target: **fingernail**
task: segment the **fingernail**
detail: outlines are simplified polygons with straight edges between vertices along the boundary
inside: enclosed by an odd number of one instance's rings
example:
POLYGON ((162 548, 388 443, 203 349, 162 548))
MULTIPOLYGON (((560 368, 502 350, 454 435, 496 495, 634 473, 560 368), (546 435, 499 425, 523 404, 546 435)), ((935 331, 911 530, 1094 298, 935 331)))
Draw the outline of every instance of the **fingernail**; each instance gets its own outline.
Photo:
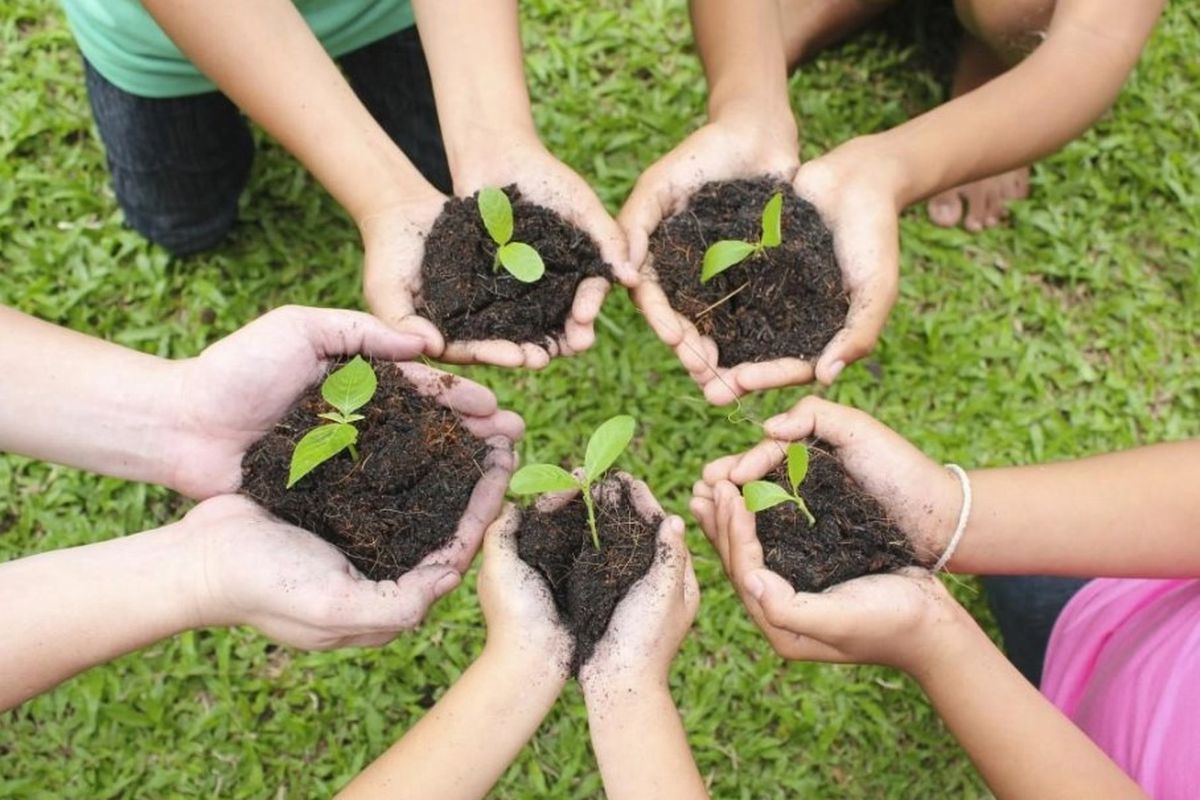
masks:
POLYGON ((829 380, 831 384, 834 380, 835 381, 845 367, 845 363, 839 360, 835 362, 830 368, 829 373, 829 380))
POLYGON ((744 586, 754 599, 759 600, 765 591, 765 585, 761 577, 757 573, 752 573, 744 579, 744 586))
POLYGON ((453 571, 446 574, 437 581, 434 586, 434 593, 437 598, 441 598, 458 586, 461 582, 461 576, 456 572, 453 571))
POLYGON ((672 516, 668 521, 668 528, 671 533, 677 535, 682 535, 685 529, 685 525, 682 519, 677 516, 672 516))

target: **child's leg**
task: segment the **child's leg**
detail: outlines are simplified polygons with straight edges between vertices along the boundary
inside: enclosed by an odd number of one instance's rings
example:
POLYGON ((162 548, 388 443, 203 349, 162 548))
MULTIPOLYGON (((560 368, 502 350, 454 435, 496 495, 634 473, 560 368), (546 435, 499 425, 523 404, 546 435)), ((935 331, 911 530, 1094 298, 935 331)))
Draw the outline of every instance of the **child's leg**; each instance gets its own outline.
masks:
POLYGON ((346 55, 339 60, 349 82, 365 106, 405 154, 431 183, 443 192, 451 192, 451 179, 439 126, 430 75, 416 27, 413 26, 346 55))
MULTIPOLYGON (((956 11, 966 30, 951 91, 952 97, 961 96, 996 77, 1021 60, 1036 48, 1049 24, 1055 5, 1054 0, 955 0, 956 11)), ((953 227, 962 222, 968 230, 977 231, 996 225, 1006 216, 1008 202, 1028 196, 1029 186, 1029 166, 950 189, 930 199, 928 207, 930 217, 938 226, 953 227)))
POLYGON ((105 149, 115 194, 130 227, 180 257, 216 247, 236 221, 238 200, 248 177, 255 149, 247 125, 235 106, 219 92, 178 98, 145 98, 128 93, 108 81, 85 60, 85 75, 92 111, 105 149))
POLYGON ((787 64, 792 69, 810 59, 822 50, 835 44, 856 31, 892 4, 892 0, 780 0, 780 7, 787 64))
POLYGON ((1065 605, 1087 581, 1087 579, 1037 576, 986 576, 981 579, 986 591, 988 602, 1002 634, 1005 651, 1009 659, 1027 679, 1036 686, 1040 685, 1046 651, 1054 624, 1065 605))

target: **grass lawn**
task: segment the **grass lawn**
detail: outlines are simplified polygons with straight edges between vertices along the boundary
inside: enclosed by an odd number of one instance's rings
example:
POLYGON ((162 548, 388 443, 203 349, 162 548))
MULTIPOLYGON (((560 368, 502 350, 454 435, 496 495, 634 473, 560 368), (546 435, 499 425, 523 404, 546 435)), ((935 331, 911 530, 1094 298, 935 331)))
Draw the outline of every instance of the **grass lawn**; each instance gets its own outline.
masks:
MULTIPOLYGON (((1032 198, 1017 207, 1010 226, 980 235, 937 229, 916 209, 903 217, 903 294, 870 366, 852 366, 828 396, 869 410, 939 459, 975 466, 1062 458, 1200 434, 1199 304, 1200 271, 1200 8, 1174 2, 1116 107, 1090 133, 1035 168, 1032 198)), ((250 630, 194 632, 96 669, 0 718, 0 797, 326 797, 401 734, 469 663, 485 636, 471 579, 435 610, 422 630, 379 650, 308 654, 277 648, 250 630)), ((245 200, 241 226, 228 246, 214 255, 176 262, 122 226, 91 121, 77 52, 56 4, 47 0, 0 0, 0 302, 64 325, 162 356, 185 357, 275 305, 287 303, 358 307, 360 253, 352 225, 314 181, 282 150, 264 143, 245 200)), ((700 617, 675 665, 672 682, 702 772, 716 797, 986 797, 986 789, 913 683, 892 670, 782 663, 766 646, 736 601, 709 546, 694 526, 688 533, 704 595, 700 617)), ((540 128, 548 146, 590 180, 614 212, 640 171, 700 122, 705 84, 691 47, 683 0, 530 0, 524 3, 529 74, 540 128)), ((619 290, 607 301, 594 350, 536 374, 470 370, 529 422, 525 459, 558 460, 579 451, 587 431, 612 414, 627 410, 643 423, 625 465, 650 483, 670 511, 682 512, 703 462, 757 441, 755 426, 708 406, 619 290)), ((176 518, 184 505, 166 491, 0 455, 0 560, 118 536, 176 518)), ((893 125, 939 100, 942 91, 910 39, 876 31, 815 62, 791 83, 806 158, 856 134, 893 125)), ((601 796, 580 695, 573 684, 493 794, 499 798, 601 796)), ((744 410, 758 419, 791 405, 804 389, 756 396, 744 410)), ((955 589, 981 615, 985 608, 972 583, 955 589)))

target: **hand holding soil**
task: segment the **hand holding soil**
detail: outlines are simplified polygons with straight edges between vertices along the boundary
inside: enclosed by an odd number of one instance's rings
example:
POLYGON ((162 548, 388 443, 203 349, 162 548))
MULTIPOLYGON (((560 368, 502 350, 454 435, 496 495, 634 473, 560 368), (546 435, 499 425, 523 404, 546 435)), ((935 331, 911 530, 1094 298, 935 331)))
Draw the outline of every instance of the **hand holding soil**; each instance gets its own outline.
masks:
POLYGON ((594 324, 614 275, 625 283, 636 279, 628 263, 624 235, 586 183, 534 139, 488 150, 488 158, 456 178, 456 190, 461 196, 449 202, 427 240, 421 281, 424 286, 417 307, 437 325, 447 343, 441 359, 457 363, 479 363, 540 369, 556 356, 570 356, 589 348, 595 340, 594 324), (496 244, 480 217, 476 194, 483 188, 505 189, 513 209, 513 240, 534 248, 545 263, 545 275, 528 284, 495 267, 496 244))
POLYGON ((420 355, 425 343, 416 336, 396 332, 372 316, 360 312, 287 306, 272 311, 205 349, 198 357, 175 363, 178 387, 174 397, 165 400, 178 403, 176 414, 180 445, 168 449, 178 457, 170 482, 171 488, 195 500, 237 491, 242 482, 242 463, 245 452, 286 414, 310 386, 322 377, 332 360, 354 353, 385 360, 408 360, 420 355))
POLYGON ((515 461, 511 444, 523 434, 523 422, 514 412, 499 410, 494 395, 481 385, 416 363, 377 364, 378 388, 373 399, 359 410, 357 453, 344 451, 319 465, 290 488, 286 488, 294 445, 327 409, 315 382, 299 403, 247 453, 243 467, 245 479, 242 491, 281 518, 312 532, 336 545, 364 575, 376 579, 395 579, 413 568, 443 563, 461 574, 470 565, 487 525, 497 517, 515 461))
POLYGON ((184 562, 193 574, 193 605, 198 616, 193 627, 250 625, 277 642, 304 649, 320 650, 351 646, 379 646, 393 639, 398 632, 418 627, 431 604, 459 584, 459 572, 447 565, 424 565, 393 581, 372 581, 362 576, 336 548, 310 533, 280 522, 247 498, 227 495, 206 500, 190 511, 184 520, 194 554, 184 562))
POLYGON ((544 578, 518 556, 516 536, 522 515, 520 510, 509 503, 485 535, 483 564, 479 575, 478 588, 481 606, 487 622, 487 649, 498 653, 506 663, 533 663, 539 668, 530 672, 536 674, 547 664, 560 666, 563 681, 567 679, 574 643, 571 634, 560 619, 549 587, 544 578))

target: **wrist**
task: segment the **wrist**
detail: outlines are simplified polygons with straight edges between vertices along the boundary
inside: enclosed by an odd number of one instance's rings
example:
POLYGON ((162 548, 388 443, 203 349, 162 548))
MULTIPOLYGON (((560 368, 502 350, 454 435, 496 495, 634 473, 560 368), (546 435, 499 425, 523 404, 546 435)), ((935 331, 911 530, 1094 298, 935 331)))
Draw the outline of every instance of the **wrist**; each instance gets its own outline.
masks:
POLYGON ((799 159, 798 128, 785 94, 781 101, 777 98, 745 96, 736 98, 728 102, 710 102, 708 119, 710 124, 723 128, 738 138, 751 143, 750 149, 757 157, 764 157, 785 155, 793 159, 799 159))
MULTIPOLYGON (((990 641, 967 611, 942 588, 931 601, 928 611, 919 628, 906 644, 905 656, 893 665, 908 673, 927 693, 930 685, 961 669, 970 668, 981 644, 992 646, 990 641)), ((940 586, 938 578, 930 578, 940 586)))
POLYGON ((522 176, 509 169, 515 157, 522 153, 545 151, 531 117, 518 114, 514 119, 501 121, 491 124, 476 120, 445 137, 447 159, 456 195, 466 195, 488 185, 497 186, 502 183, 509 183, 522 176))
POLYGON ((505 676, 525 686, 535 695, 556 698, 565 686, 568 678, 570 655, 569 648, 555 647, 549 644, 538 646, 528 643, 498 642, 488 639, 478 661, 486 666, 489 673, 505 676))
POLYGON ((674 705, 666 678, 646 675, 638 676, 625 676, 610 680, 607 675, 601 679, 588 679, 581 671, 580 684, 590 720, 600 722, 621 719, 658 707, 664 702, 674 705))

